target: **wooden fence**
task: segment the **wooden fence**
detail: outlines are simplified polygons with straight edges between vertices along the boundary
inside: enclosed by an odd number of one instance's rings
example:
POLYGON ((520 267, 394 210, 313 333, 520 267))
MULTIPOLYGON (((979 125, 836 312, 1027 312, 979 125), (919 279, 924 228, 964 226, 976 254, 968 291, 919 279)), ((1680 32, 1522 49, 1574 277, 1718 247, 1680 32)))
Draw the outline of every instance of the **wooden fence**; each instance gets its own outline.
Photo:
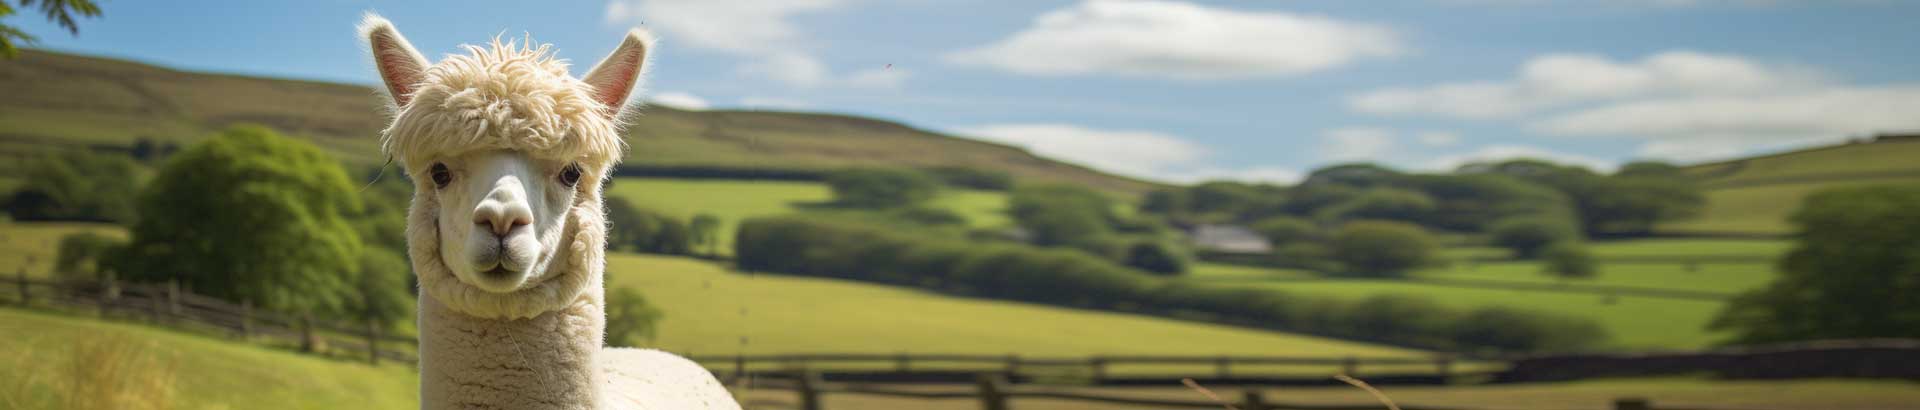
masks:
POLYGON ((265 311, 245 302, 237 304, 216 298, 192 293, 173 281, 163 284, 139 284, 118 282, 111 277, 99 282, 83 282, 29 279, 23 269, 12 279, 14 291, 8 292, 22 307, 38 304, 96 308, 100 316, 143 320, 159 325, 223 333, 244 341, 276 341, 300 346, 302 350, 316 351, 325 346, 338 346, 343 350, 363 352, 369 362, 377 364, 382 359, 411 363, 416 362, 417 338, 388 334, 372 324, 320 319, 265 311))
MULTIPOLYGON (((735 355, 692 355, 687 358, 707 366, 723 379, 732 380, 751 375, 791 378, 800 371, 820 372, 827 379, 839 381, 935 383, 972 382, 976 374, 989 373, 1000 374, 1016 384, 1046 378, 1044 374, 1079 374, 1079 382, 1106 385, 1167 385, 1189 378, 1224 384, 1311 385, 1339 384, 1329 374, 1367 375, 1390 384, 1445 384, 1457 376, 1489 374, 1484 371, 1463 371, 1455 366, 1460 360, 1451 354, 1426 357, 1353 357, 1243 356, 1152 356, 1098 355, 1086 357, 1028 357, 1013 355, 921 354, 825 354, 735 355), (1211 371, 1183 371, 1173 375, 1143 373, 1120 374, 1113 368, 1129 366, 1179 366, 1186 369, 1207 369, 1211 371), (1274 366, 1292 366, 1296 371, 1272 372, 1274 366)), ((1497 364, 1482 360, 1477 364, 1497 364)))

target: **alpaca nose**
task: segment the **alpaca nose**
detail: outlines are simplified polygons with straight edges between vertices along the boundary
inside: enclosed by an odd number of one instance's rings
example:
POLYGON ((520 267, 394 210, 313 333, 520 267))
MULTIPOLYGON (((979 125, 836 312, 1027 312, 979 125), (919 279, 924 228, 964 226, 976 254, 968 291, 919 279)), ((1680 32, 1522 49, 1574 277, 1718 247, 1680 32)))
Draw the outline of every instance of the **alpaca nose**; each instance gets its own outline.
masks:
POLYGON ((516 228, 532 224, 532 216, 530 207, 525 200, 518 183, 503 179, 500 184, 483 199, 473 212, 474 223, 483 229, 493 233, 497 237, 504 238, 516 228))

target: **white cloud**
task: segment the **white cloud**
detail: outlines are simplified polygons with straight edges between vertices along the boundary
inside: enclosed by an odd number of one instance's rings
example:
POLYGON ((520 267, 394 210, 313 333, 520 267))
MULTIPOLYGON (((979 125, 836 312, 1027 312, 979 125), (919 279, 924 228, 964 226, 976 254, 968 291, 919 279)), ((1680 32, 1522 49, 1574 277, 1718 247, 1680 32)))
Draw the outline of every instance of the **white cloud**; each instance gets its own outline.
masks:
POLYGON ((1425 145, 1435 147, 1440 147, 1456 145, 1460 142, 1461 137, 1458 133, 1438 131, 1427 131, 1416 134, 1416 140, 1425 145))
POLYGON ((1237 169, 1208 165, 1205 160, 1213 153, 1204 147, 1178 136, 1147 131, 1093 129, 1069 124, 1018 123, 1014 124, 992 124, 960 128, 955 134, 1022 147, 1038 155, 1067 161, 1118 174, 1178 182, 1193 182, 1210 179, 1233 179, 1261 182, 1290 182, 1300 178, 1299 171, 1270 167, 1256 167, 1237 169))
POLYGON ((1435 158, 1426 162, 1423 168, 1436 171, 1451 171, 1465 164, 1477 162, 1489 162, 1523 158, 1540 159, 1558 163, 1584 166, 1602 172, 1609 172, 1619 165, 1614 161, 1576 154, 1560 152, 1538 147, 1519 145, 1497 144, 1480 147, 1474 151, 1435 158))
POLYGON ((848 74, 845 83, 851 86, 869 88, 894 88, 898 86, 911 76, 911 72, 901 68, 884 67, 859 70, 848 74))
POLYGON ((1321 137, 1320 155, 1331 161, 1355 161, 1380 159, 1394 148, 1395 139, 1391 130, 1371 127, 1345 127, 1325 131, 1321 137))
POLYGON ((1394 31, 1382 25, 1344 21, 1328 17, 1280 12, 1240 11, 1166 0, 1086 0, 1072 7, 1046 12, 1035 19, 1032 26, 992 44, 945 54, 945 59, 952 63, 990 67, 1023 74, 1044 75, 1104 74, 1189 79, 1219 79, 1294 75, 1332 68, 1363 58, 1393 56, 1404 48, 1394 31))
MULTIPOLYGON (((847 3, 840 0, 610 0, 603 14, 608 24, 645 26, 663 32, 663 40, 698 48, 739 56, 745 60, 737 72, 745 76, 763 78, 798 87, 844 84, 863 86, 875 84, 872 80, 836 79, 827 65, 812 52, 819 46, 794 20, 799 15, 827 12, 842 8, 847 3)), ((882 86, 894 86, 906 78, 902 75, 882 86)))
POLYGON ((711 104, 706 100, 690 93, 682 92, 662 92, 652 96, 650 100, 657 104, 669 106, 682 109, 693 110, 704 110, 710 108, 711 104))
POLYGON ((1555 135, 1631 136, 1662 139, 1745 139, 1751 141, 1770 141, 1823 137, 1834 137, 1878 131, 1920 129, 1920 84, 1877 88, 1832 88, 1815 91, 1765 96, 1731 97, 1704 97, 1657 99, 1612 105, 1550 117, 1532 124, 1533 130, 1555 135))
POLYGON ((796 110, 812 108, 812 104, 802 101, 777 97, 753 96, 747 96, 740 99, 739 104, 750 109, 796 110))
POLYGON ((1390 88, 1370 91, 1348 97, 1348 106, 1359 111, 1378 114, 1425 114, 1464 118, 1506 118, 1582 104, 1637 98, 1672 96, 1744 96, 1814 88, 1822 83, 1818 77, 1803 69, 1766 66, 1740 57, 1684 51, 1670 51, 1649 56, 1637 62, 1617 62, 1600 56, 1581 54, 1549 54, 1533 58, 1522 65, 1516 78, 1508 80, 1453 83, 1413 88, 1390 88))

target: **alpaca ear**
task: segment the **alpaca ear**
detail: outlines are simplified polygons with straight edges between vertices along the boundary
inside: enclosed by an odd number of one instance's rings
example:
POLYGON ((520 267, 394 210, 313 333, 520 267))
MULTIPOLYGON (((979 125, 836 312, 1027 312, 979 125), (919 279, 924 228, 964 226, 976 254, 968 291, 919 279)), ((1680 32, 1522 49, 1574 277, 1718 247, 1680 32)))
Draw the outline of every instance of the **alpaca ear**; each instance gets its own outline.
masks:
POLYGON ((608 56, 602 61, 594 66, 582 80, 594 90, 594 98, 608 108, 609 115, 618 116, 629 97, 641 81, 641 77, 645 70, 647 54, 653 45, 653 37, 647 32, 640 29, 634 29, 627 34, 621 44, 608 56))
POLYGON ((359 31, 368 44, 376 67, 396 108, 404 107, 410 102, 413 93, 424 80, 426 69, 429 65, 428 61, 401 35, 391 22, 376 14, 367 13, 359 27, 359 31))

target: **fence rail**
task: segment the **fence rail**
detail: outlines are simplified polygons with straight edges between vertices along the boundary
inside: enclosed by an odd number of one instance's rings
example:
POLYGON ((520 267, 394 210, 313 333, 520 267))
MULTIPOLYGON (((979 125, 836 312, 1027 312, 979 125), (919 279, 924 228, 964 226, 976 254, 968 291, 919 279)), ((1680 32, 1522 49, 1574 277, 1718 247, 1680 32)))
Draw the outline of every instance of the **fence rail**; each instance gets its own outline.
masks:
POLYGON ((14 292, 9 292, 20 305, 31 305, 37 302, 53 305, 96 308, 101 316, 143 319, 156 324, 224 333, 242 340, 275 340, 300 345, 303 350, 314 351, 323 346, 338 346, 342 349, 364 352, 369 363, 377 363, 382 359, 408 363, 417 362, 417 356, 411 349, 418 344, 416 338, 386 333, 372 324, 318 319, 266 311, 245 302, 236 304, 222 299, 196 294, 174 282, 159 284, 122 283, 110 277, 98 282, 30 279, 22 269, 11 282, 14 292))

